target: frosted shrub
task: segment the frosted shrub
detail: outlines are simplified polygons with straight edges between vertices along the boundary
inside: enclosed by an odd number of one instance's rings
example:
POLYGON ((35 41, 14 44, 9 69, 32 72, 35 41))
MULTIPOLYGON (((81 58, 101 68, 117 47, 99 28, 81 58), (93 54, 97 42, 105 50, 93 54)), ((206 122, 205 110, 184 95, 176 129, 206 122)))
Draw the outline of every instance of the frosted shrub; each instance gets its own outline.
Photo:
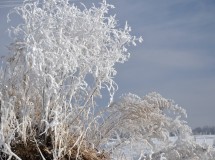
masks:
MULTIPOLYGON (((103 125, 101 126, 100 130, 107 135, 111 134, 122 138, 116 138, 114 143, 111 147, 118 150, 115 154, 122 154, 126 144, 130 148, 136 149, 134 146, 140 142, 144 143, 138 147, 138 150, 146 151, 146 150, 160 153, 162 147, 166 148, 170 143, 169 137, 171 133, 178 137, 178 140, 187 139, 191 132, 191 130, 184 121, 180 120, 180 116, 186 116, 185 110, 175 105, 173 101, 163 98, 160 94, 156 93, 151 93, 142 98, 132 94, 128 94, 121 97, 120 101, 113 103, 110 107, 110 113, 109 120, 105 120, 103 125), (175 114, 175 117, 168 116, 169 113, 175 114)), ((146 157, 151 156, 149 153, 145 152, 146 157)))
POLYGON ((129 54, 126 48, 130 43, 135 44, 136 40, 143 41, 130 35, 130 28, 126 23, 125 28, 121 29, 116 28, 116 22, 115 17, 107 15, 109 9, 114 7, 103 1, 98 8, 94 6, 89 9, 85 8, 82 10, 65 0, 39 0, 37 1, 24 1, 23 5, 14 9, 14 12, 22 18, 22 23, 17 26, 10 29, 11 36, 14 37, 14 42, 10 47, 12 54, 7 60, 6 65, 1 75, 1 93, 0 97, 1 101, 1 128, 0 133, 2 150, 9 155, 13 155, 10 146, 19 140, 25 143, 28 139, 38 141, 43 137, 51 137, 53 159, 61 158, 68 153, 69 148, 78 147, 78 151, 82 143, 88 141, 86 135, 90 135, 91 130, 98 125, 97 119, 101 115, 95 115, 94 112, 96 105, 95 99, 102 96, 100 92, 102 88, 106 88, 110 95, 110 103, 117 87, 112 77, 116 74, 114 64, 118 62, 122 63, 127 60, 129 54))
POLYGON ((132 94, 128 94, 121 97, 118 101, 110 104, 109 115, 104 121, 99 129, 103 136, 100 141, 104 140, 106 143, 106 139, 112 137, 112 142, 107 145, 103 144, 113 153, 113 159, 132 159, 159 160, 163 159, 172 160, 195 160, 199 159, 209 160, 213 160, 215 156, 215 151, 212 147, 206 145, 202 146, 196 143, 192 134, 191 128, 180 117, 186 117, 186 111, 174 103, 174 101, 163 98, 160 94, 153 92, 142 98, 132 94), (171 134, 175 137, 170 137, 171 134))

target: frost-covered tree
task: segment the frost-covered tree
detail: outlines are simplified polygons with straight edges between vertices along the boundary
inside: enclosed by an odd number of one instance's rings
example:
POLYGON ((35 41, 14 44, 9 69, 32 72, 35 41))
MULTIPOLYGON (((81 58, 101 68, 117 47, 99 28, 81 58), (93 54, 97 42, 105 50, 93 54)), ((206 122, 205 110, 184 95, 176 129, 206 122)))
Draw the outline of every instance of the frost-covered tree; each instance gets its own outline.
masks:
MULTIPOLYGON (((9 29, 13 42, 10 46, 11 55, 4 62, 4 66, 0 71, 0 156, 10 159, 14 158, 19 159, 24 158, 18 147, 34 147, 38 154, 32 155, 43 159, 60 159, 64 158, 89 159, 89 151, 93 160, 104 155, 101 151, 110 154, 110 158, 122 158, 123 149, 127 146, 136 147, 134 142, 143 141, 143 146, 139 147, 142 151, 139 159, 154 159, 164 157, 171 159, 176 153, 180 160, 184 157, 188 159, 193 155, 198 156, 197 151, 201 146, 197 147, 190 137, 191 131, 184 121, 180 119, 180 115, 187 115, 183 109, 175 105, 173 101, 167 100, 156 93, 152 93, 142 98, 132 94, 123 95, 117 102, 112 100, 118 86, 112 79, 117 73, 114 67, 115 63, 124 63, 130 55, 127 49, 129 45, 136 45, 137 40, 141 43, 142 39, 130 35, 131 28, 126 24, 124 28, 118 28, 115 16, 108 15, 108 11, 113 5, 107 4, 105 0, 98 6, 88 8, 83 5, 81 9, 67 0, 25 0, 21 6, 15 8, 13 12, 22 18, 22 23, 9 29), (97 104, 98 99, 102 97, 105 90, 109 96, 109 102, 102 107, 97 104), (169 140, 170 132, 179 138, 173 144, 169 140), (187 148, 193 151, 188 153, 184 152, 187 148), (176 116, 167 116, 171 113, 176 116)), ((213 151, 206 150, 206 156, 213 151)), ((123 155, 128 157, 132 159, 132 155, 123 155)))

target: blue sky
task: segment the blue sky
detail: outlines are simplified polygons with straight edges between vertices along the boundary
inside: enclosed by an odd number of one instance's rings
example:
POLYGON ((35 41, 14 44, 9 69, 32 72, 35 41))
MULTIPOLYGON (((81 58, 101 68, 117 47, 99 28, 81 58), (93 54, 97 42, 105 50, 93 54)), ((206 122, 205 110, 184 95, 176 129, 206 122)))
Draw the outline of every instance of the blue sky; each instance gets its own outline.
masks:
POLYGON ((149 92, 154 91, 161 93, 164 97, 173 99, 177 103, 186 109, 188 113, 188 123, 193 127, 207 125, 215 125, 215 100, 215 37, 215 1, 185 0, 168 0, 158 1, 140 0, 132 1, 127 0, 123 1, 118 1, 116 5, 119 19, 126 20, 132 26, 134 34, 143 36, 145 42, 136 48, 132 49, 133 53, 130 60, 125 65, 119 66, 119 72, 116 79, 119 85, 121 93, 130 91, 139 95, 144 95, 149 92))
MULTIPOLYGON (((115 5, 116 8, 110 12, 115 14, 118 20, 119 26, 124 26, 126 19, 132 28, 132 34, 138 36, 143 36, 144 42, 136 47, 130 47, 131 57, 125 64, 116 65, 118 73, 115 79, 119 86, 116 96, 120 96, 121 94, 131 92, 143 96, 149 92, 155 91, 167 98, 173 99, 175 102, 186 109, 188 114, 188 124, 193 127, 208 125, 215 126, 215 37, 215 0, 109 0, 108 2, 115 5)), ((0 8, 0 54, 7 54, 7 49, 3 46, 8 44, 9 40, 5 31, 10 24, 6 24, 6 15, 10 8, 0 8)), ((97 3, 98 1, 81 0, 81 2, 88 4, 92 2, 97 3)))

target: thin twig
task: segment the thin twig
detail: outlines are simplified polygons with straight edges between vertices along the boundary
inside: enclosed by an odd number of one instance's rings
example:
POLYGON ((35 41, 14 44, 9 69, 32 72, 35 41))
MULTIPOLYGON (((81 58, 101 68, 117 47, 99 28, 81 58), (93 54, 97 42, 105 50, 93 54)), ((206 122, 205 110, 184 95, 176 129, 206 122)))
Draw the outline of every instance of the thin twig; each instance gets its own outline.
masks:
POLYGON ((36 146, 43 160, 46 160, 41 151, 35 138, 34 136, 34 140, 36 144, 36 146))

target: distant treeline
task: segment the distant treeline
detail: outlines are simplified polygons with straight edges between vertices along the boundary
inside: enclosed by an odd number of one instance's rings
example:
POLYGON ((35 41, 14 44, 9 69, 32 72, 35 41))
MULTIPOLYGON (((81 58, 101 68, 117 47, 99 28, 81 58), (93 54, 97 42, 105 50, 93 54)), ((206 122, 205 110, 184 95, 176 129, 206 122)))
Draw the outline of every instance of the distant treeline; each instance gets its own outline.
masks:
POLYGON ((198 127, 192 130, 194 135, 215 135, 215 126, 211 127, 209 126, 206 126, 202 127, 198 127))

